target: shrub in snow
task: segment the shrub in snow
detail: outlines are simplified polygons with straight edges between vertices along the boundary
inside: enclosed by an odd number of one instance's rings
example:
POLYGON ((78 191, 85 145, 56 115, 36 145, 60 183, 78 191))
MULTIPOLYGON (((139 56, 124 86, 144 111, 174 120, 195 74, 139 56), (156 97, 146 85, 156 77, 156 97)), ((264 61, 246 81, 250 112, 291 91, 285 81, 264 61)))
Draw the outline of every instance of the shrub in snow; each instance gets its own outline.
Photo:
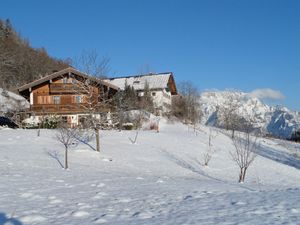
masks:
POLYGON ((230 152, 231 156, 234 161, 238 166, 240 170, 239 175, 239 182, 242 183, 244 182, 246 174, 248 168, 252 163, 256 157, 257 156, 256 152, 259 147, 259 143, 257 141, 257 137, 250 136, 250 132, 246 132, 235 136, 232 140, 235 148, 235 150, 230 152))
POLYGON ((123 123, 122 127, 126 130, 132 130, 134 128, 134 124, 132 123, 123 123))
POLYGON ((217 135, 217 132, 216 134, 214 133, 212 128, 209 129, 209 134, 208 147, 204 153, 203 155, 204 159, 204 165, 207 166, 208 166, 208 164, 212 158, 214 153, 214 151, 212 141, 217 135))
POLYGON ((75 144, 76 144, 77 140, 75 137, 76 133, 76 131, 74 128, 70 128, 65 124, 61 124, 57 130, 56 137, 57 140, 64 145, 65 149, 65 169, 68 169, 68 153, 69 147, 75 144))

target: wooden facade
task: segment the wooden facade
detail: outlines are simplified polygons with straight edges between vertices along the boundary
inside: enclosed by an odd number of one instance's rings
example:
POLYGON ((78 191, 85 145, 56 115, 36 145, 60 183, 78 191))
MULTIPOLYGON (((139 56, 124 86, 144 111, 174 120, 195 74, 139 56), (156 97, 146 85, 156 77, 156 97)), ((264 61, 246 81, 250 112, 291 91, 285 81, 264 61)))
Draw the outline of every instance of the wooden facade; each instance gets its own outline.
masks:
POLYGON ((59 115, 78 114, 85 114, 91 107, 98 112, 101 112, 111 110, 112 105, 107 103, 119 89, 115 86, 93 77, 91 77, 72 68, 68 68, 49 75, 18 88, 18 92, 30 102, 30 111, 36 115, 55 114, 59 115))

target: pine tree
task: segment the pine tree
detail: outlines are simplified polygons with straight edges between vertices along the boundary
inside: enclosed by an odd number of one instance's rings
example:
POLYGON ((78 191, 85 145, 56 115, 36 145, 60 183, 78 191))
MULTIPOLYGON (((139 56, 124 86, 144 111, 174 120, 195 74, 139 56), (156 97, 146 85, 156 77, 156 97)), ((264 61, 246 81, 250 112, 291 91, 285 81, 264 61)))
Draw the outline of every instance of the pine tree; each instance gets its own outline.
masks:
POLYGON ((140 102, 140 109, 142 109, 152 113, 154 112, 154 108, 153 97, 152 99, 150 88, 148 82, 146 82, 144 88, 144 95, 141 97, 140 102))
POLYGON ((292 134, 291 139, 291 140, 296 142, 300 142, 300 130, 296 131, 292 134))

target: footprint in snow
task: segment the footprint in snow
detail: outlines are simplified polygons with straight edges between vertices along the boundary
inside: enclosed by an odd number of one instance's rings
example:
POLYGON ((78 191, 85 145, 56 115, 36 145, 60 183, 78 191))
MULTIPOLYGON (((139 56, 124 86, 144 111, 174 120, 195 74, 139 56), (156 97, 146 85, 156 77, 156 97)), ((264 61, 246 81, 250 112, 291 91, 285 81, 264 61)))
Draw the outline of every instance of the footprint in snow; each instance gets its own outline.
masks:
POLYGON ((98 187, 104 187, 106 185, 103 183, 101 183, 96 186, 98 187))
POLYGON ((24 193, 20 195, 20 197, 25 198, 29 198, 35 195, 32 193, 24 193))
POLYGON ((77 205, 78 205, 80 210, 86 209, 90 209, 92 207, 88 204, 84 203, 77 203, 77 205))
POLYGON ((76 218, 80 218, 87 217, 91 214, 85 211, 76 211, 72 213, 72 216, 76 218))
POLYGON ((31 224, 35 223, 39 223, 43 222, 47 220, 45 217, 38 215, 31 215, 29 216, 25 216, 20 218, 20 221, 24 223, 31 224))
POLYGON ((231 202, 231 205, 245 205, 247 203, 236 201, 238 202, 233 202, 235 201, 231 202))
POLYGON ((158 183, 164 183, 164 181, 160 179, 159 179, 155 182, 158 183))
POLYGON ((30 198, 32 200, 40 199, 44 198, 39 195, 36 195, 32 193, 28 192, 29 193, 24 193, 19 196, 22 198, 26 198, 26 199, 30 198))
POLYGON ((96 224, 102 224, 107 223, 107 220, 103 218, 98 218, 94 220, 96 224))
POLYGON ((193 198, 191 195, 188 195, 183 198, 185 200, 187 200, 193 198))
POLYGON ((300 211, 294 208, 293 208, 289 211, 292 213, 298 214, 299 212, 300 211))
POLYGON ((107 196, 107 194, 103 192, 99 192, 92 198, 95 199, 100 199, 104 197, 105 196, 107 196))
POLYGON ((138 217, 142 219, 146 219, 151 218, 154 216, 150 213, 146 212, 137 212, 133 214, 132 217, 138 217))
POLYGON ((101 160, 105 162, 109 162, 114 161, 110 158, 105 158, 101 160))
POLYGON ((128 198, 122 198, 124 199, 119 199, 118 202, 123 203, 128 203, 132 201, 132 199, 128 198))
POLYGON ((55 182, 59 183, 63 183, 65 181, 63 180, 55 180, 55 182))
POLYGON ((49 198, 48 196, 49 203, 52 204, 57 204, 62 203, 62 200, 58 199, 54 196, 50 196, 49 198))

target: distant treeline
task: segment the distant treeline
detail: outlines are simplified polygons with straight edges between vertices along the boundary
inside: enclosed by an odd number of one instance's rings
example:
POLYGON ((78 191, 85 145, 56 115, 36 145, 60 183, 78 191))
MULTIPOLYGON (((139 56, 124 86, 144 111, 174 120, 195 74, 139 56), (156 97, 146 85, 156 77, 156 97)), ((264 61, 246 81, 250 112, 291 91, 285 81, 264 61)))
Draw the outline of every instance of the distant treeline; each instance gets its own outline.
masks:
POLYGON ((46 74, 49 74, 56 70, 60 70, 69 66, 69 63, 66 61, 56 59, 49 56, 47 52, 44 48, 40 48, 36 49, 31 47, 29 41, 21 37, 12 26, 11 22, 8 19, 4 20, 0 20, 0 87, 5 89, 12 90, 19 86, 32 81, 46 74))

